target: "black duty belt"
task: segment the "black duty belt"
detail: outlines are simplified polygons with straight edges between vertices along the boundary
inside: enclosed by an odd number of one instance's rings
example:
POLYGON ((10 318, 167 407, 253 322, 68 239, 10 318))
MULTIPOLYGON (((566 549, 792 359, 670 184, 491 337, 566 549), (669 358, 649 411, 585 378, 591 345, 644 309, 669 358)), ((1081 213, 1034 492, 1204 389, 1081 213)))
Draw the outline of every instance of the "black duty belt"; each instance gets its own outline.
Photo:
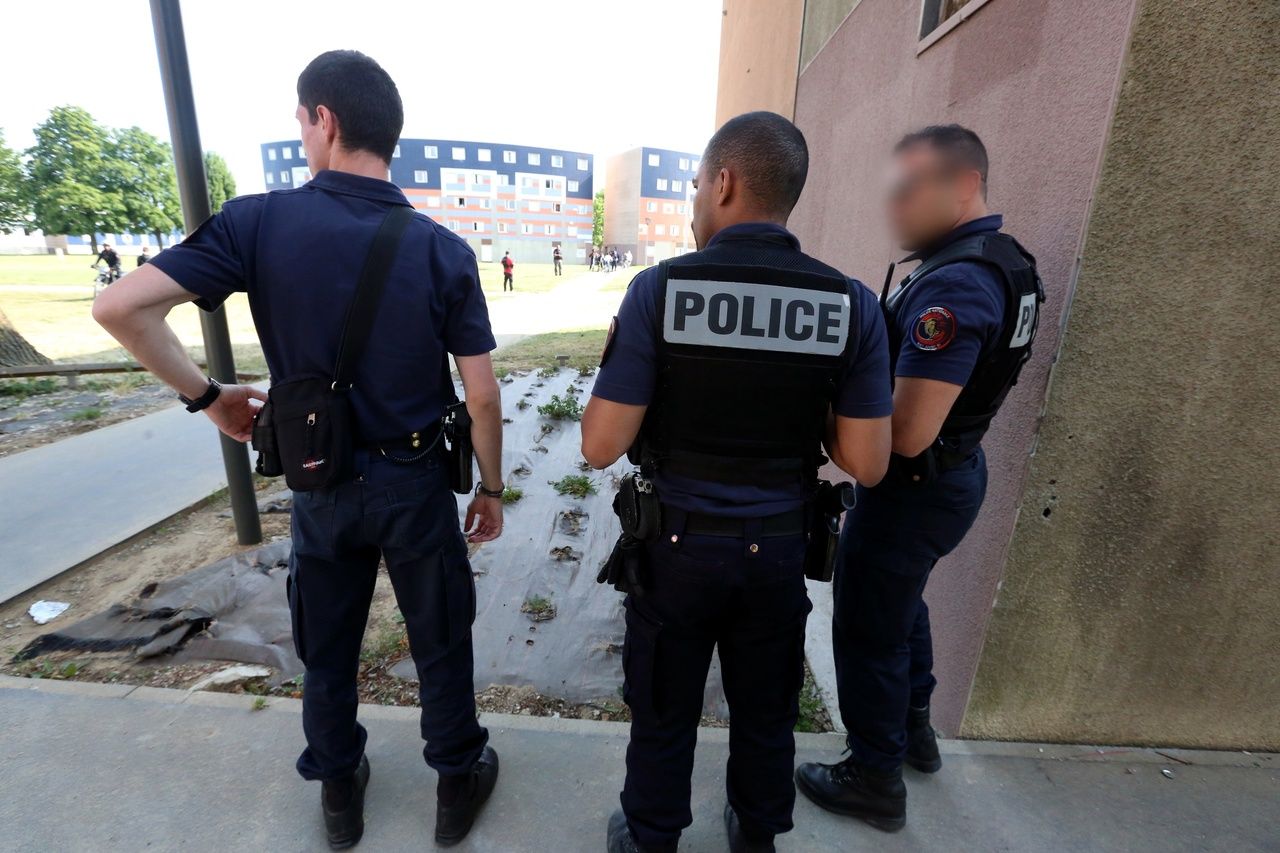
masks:
POLYGON ((396 461, 416 461, 436 451, 440 447, 441 427, 437 424, 429 428, 403 437, 365 443, 364 448, 381 454, 396 461))
MULTIPOLYGON (((685 534, 724 537, 743 537, 746 533, 748 524, 758 520, 719 516, 691 512, 687 514, 684 530, 685 534)), ((803 509, 796 509, 758 519, 761 537, 772 538, 804 534, 805 529, 805 513, 803 509)))

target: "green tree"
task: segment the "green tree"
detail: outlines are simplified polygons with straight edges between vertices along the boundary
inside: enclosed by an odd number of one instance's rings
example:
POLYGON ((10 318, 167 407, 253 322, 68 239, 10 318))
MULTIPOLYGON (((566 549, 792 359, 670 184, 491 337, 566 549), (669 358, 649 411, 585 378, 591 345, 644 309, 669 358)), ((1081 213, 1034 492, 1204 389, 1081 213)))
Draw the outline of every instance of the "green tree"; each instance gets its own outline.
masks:
POLYGON ((212 212, 218 213, 225 202, 236 196, 236 187, 235 182, 225 161, 220 155, 215 152, 209 151, 204 154, 204 163, 211 204, 212 212))
POLYGON ((604 237, 604 223, 605 195, 603 190, 599 190, 594 196, 593 211, 593 244, 597 246, 603 245, 604 237))
POLYGON ((36 144, 26 152, 30 158, 28 166, 35 224, 49 234, 90 234, 93 251, 97 252, 96 233, 122 230, 126 225, 127 216, 124 200, 111 177, 112 159, 109 155, 110 137, 106 129, 96 123, 87 111, 78 107, 64 106, 52 109, 49 117, 35 129, 36 144))
POLYGON ((28 225, 30 212, 27 194, 27 186, 22 165, 17 154, 5 145, 3 131, 0 129, 0 233, 8 233, 28 225))
POLYGON ((182 225, 181 209, 171 149, 167 143, 136 126, 111 133, 107 149, 109 186, 121 199, 124 209, 124 227, 132 234, 152 234, 160 246, 164 245, 165 236, 182 225))

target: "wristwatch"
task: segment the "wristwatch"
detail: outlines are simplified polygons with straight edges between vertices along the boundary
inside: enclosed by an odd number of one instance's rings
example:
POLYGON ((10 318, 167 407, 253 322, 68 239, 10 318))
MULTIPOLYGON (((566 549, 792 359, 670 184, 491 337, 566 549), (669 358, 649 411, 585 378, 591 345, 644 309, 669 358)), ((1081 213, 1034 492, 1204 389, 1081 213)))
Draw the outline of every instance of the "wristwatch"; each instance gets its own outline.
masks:
POLYGON ((485 488, 482 482, 481 483, 477 483, 475 492, 477 495, 481 495, 492 498, 500 498, 504 495, 505 487, 501 484, 497 490, 490 490, 485 488))
POLYGON ((207 408, 218 398, 222 387, 216 380, 209 378, 209 383, 207 389, 200 397, 193 399, 180 394, 179 399, 185 404, 187 411, 193 413, 201 411, 207 408))

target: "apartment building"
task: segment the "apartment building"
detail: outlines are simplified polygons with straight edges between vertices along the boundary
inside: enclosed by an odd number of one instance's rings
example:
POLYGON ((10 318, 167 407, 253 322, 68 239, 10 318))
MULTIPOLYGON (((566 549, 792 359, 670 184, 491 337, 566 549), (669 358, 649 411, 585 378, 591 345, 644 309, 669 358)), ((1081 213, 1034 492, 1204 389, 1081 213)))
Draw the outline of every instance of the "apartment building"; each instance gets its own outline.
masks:
POLYGON ((695 241, 690 228, 692 181, 697 171, 700 155, 657 148, 639 147, 611 157, 608 162, 604 233, 604 245, 623 251, 631 250, 638 264, 651 264, 695 249, 695 241))

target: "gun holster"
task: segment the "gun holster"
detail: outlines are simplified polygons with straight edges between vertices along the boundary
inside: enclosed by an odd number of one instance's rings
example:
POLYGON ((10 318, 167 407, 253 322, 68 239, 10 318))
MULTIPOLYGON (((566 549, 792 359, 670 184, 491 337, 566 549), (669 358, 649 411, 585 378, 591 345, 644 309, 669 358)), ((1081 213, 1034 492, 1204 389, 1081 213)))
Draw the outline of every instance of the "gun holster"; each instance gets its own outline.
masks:
POLYGON ((816 581, 830 582, 833 577, 835 564, 838 553, 841 514, 856 505, 856 494, 852 483, 846 482, 836 484, 820 480, 807 508, 807 541, 805 557, 805 577, 816 581))
POLYGON ((636 473, 630 473, 623 478, 613 503, 614 510, 620 521, 622 532, 609 557, 602 566, 597 577, 597 583, 610 583, 617 591, 642 596, 648 571, 648 553, 643 545, 657 537, 661 530, 661 503, 651 481, 636 473))

